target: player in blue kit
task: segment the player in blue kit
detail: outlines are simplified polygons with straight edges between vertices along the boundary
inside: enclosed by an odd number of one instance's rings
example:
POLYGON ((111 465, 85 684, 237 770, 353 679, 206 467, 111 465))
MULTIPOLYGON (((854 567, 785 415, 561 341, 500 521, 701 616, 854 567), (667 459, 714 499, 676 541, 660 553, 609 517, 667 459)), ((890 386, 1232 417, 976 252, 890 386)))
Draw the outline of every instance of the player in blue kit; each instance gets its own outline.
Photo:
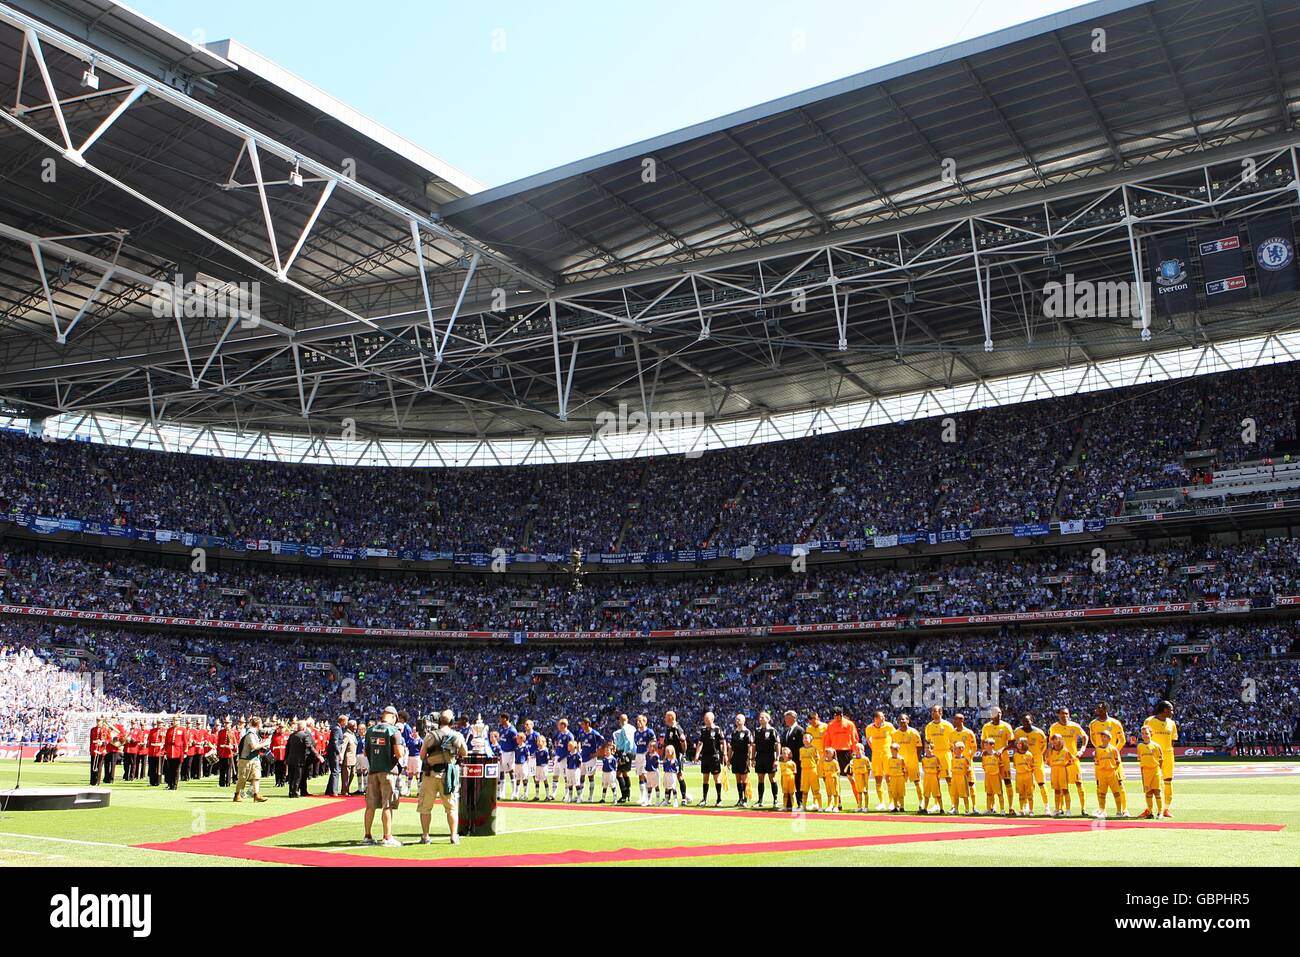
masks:
POLYGON ((618 759, 614 752, 612 744, 607 742, 601 750, 600 758, 602 781, 602 789, 601 804, 605 803, 607 794, 611 794, 612 798, 617 798, 618 789, 616 780, 618 759))
POLYGON ((546 783, 548 766, 552 757, 545 738, 538 734, 533 749, 534 777, 534 801, 543 800, 543 793, 547 791, 545 800, 551 800, 546 783))
MULTIPOLYGON (((582 764, 582 759, 577 740, 570 740, 568 750, 563 759, 565 782, 565 803, 578 803, 580 799, 580 779, 582 764)), ((557 759, 557 766, 562 762, 557 759)))
POLYGON ((661 759, 658 753, 656 741, 651 740, 647 746, 644 762, 643 791, 641 802, 642 806, 658 805, 660 801, 660 779, 661 759))
POLYGON ((409 717, 407 711, 401 711, 398 716, 400 724, 400 732, 406 751, 405 767, 399 769, 398 787, 399 793, 407 796, 417 792, 422 771, 419 753, 423 741, 409 721, 409 717))
POLYGON ((498 799, 503 797, 513 778, 513 770, 516 760, 516 738, 517 732, 511 721, 508 713, 503 712, 498 715, 499 725, 497 731, 501 747, 499 776, 498 781, 498 799))
POLYGON ((515 736, 516 743, 514 753, 515 757, 512 772, 512 779, 510 783, 510 800, 521 800, 526 796, 527 784, 530 773, 534 752, 532 746, 528 744, 525 734, 518 731, 515 736))
POLYGON ((633 763, 639 779, 642 805, 646 805, 647 797, 646 763, 649 745, 657 741, 657 735, 648 725, 647 715, 642 714, 637 716, 633 740, 635 749, 633 763))
POLYGON ((556 724, 557 731, 551 742, 554 759, 551 771, 550 784, 547 800, 553 800, 561 779, 564 775, 566 758, 569 743, 576 741, 574 735, 568 730, 569 726, 567 719, 561 717, 556 724))
POLYGON ((581 776, 579 783, 578 802, 582 801, 581 789, 584 782, 587 786, 587 801, 594 800, 595 779, 598 768, 598 753, 605 742, 604 736, 592 727, 590 719, 583 717, 580 722, 580 729, 577 736, 582 759, 581 776))
POLYGON ((665 747, 664 758, 662 765, 663 785, 663 805, 680 806, 678 790, 681 768, 681 763, 673 746, 669 745, 665 747))

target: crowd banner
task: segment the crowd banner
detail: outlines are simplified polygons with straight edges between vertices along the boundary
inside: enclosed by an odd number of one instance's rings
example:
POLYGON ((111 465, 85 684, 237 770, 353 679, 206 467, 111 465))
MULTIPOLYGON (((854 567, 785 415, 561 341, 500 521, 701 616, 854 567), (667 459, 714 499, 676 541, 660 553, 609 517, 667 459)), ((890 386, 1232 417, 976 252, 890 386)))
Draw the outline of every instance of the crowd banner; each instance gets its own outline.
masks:
MULTIPOLYGON (((910 619, 896 617, 873 620, 682 629, 527 631, 529 640, 626 640, 630 638, 668 639, 808 634, 894 630, 907 627, 930 628, 953 628, 1008 624, 1250 611, 1253 606, 1249 598, 1207 601, 993 613, 974 615, 921 617, 910 619)), ((499 630, 410 629, 242 621, 42 607, 0 604, 0 615, 131 625, 223 630, 251 633, 443 640, 476 640, 504 642, 513 640, 514 632, 499 630)), ((1300 596, 1283 596, 1274 599, 1275 607, 1300 607, 1300 596)))
POLYGON ((1252 246, 1261 296, 1269 296, 1287 292, 1293 292, 1300 288, 1300 273, 1297 269, 1294 232, 1289 211, 1280 211, 1253 218, 1249 224, 1249 237, 1252 246))
MULTIPOLYGON (((1062 536, 1102 532, 1108 525, 1170 520, 1190 515, 1211 516, 1300 507, 1300 498, 1193 509, 1189 506, 1112 517, 1063 520, 1058 523, 1024 523, 1011 526, 975 528, 963 527, 869 535, 863 538, 743 546, 736 548, 704 548, 627 552, 595 552, 586 557, 591 564, 645 566, 709 562, 722 559, 744 562, 770 555, 793 557, 818 552, 829 555, 851 553, 922 543, 935 545, 997 536, 1040 537, 1056 533, 1062 536)), ((393 558, 406 562, 441 562, 484 569, 492 564, 493 556, 486 552, 429 547, 411 548, 328 546, 279 540, 237 539, 178 530, 137 528, 100 522, 17 513, 0 513, 0 523, 7 522, 41 535, 77 533, 163 543, 182 542, 186 547, 225 548, 239 553, 266 552, 276 556, 303 556, 309 559, 354 562, 393 558)), ((507 564, 569 564, 570 556, 562 552, 541 553, 518 552, 506 554, 507 564)))
POLYGON ((1197 298, 1191 281, 1188 248, 1188 236, 1186 231, 1154 237, 1148 241, 1148 262, 1152 271, 1150 287, 1153 291, 1157 315, 1167 316, 1195 311, 1197 298))
POLYGON ((1203 275, 1205 300, 1208 308, 1242 303, 1248 301, 1250 296, 1249 281, 1246 272, 1239 230, 1236 224, 1225 223, 1199 229, 1196 234, 1203 275))

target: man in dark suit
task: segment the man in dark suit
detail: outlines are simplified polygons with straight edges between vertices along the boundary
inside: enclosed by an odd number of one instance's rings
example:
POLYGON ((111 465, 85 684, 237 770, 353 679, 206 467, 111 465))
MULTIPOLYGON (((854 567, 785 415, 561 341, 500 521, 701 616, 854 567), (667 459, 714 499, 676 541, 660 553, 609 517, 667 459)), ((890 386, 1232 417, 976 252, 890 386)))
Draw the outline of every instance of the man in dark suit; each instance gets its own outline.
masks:
POLYGON ((800 771, 799 750, 803 745, 803 738, 806 730, 797 723, 797 714, 792 710, 787 710, 783 716, 784 727, 781 732, 780 743, 781 747, 790 749, 791 754, 795 762, 795 780, 798 804, 802 807, 803 799, 803 791, 800 771))
POLYGON ((328 767, 328 779, 325 792, 326 796, 338 796, 341 792, 342 755, 348 718, 345 714, 338 717, 337 724, 331 731, 326 750, 326 760, 328 767))
POLYGON ((308 796, 307 781, 310 770, 320 758, 313 736, 306 728, 305 722, 301 721, 295 722, 295 730, 287 742, 286 761, 288 768, 289 797, 308 796))

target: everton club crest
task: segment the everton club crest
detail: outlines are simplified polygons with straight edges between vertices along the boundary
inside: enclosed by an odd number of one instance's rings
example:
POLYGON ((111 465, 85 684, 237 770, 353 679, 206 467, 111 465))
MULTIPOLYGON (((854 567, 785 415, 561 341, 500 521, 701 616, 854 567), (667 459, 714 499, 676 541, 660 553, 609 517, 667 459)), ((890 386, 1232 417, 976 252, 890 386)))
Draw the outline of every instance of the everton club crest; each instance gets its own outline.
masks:
POLYGON ((1158 266, 1157 283, 1163 287, 1176 286, 1186 281, 1187 273, 1183 260, 1174 258, 1161 261, 1158 266))

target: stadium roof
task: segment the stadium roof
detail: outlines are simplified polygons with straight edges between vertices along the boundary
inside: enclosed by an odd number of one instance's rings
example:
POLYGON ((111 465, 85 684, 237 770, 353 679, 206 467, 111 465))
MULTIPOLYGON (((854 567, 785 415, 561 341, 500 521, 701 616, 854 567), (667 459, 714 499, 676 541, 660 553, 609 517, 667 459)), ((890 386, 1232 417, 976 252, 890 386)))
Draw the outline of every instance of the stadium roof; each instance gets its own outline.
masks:
POLYGON ((1300 302, 1284 299, 1198 313, 1153 325, 1148 343, 1127 319, 1046 318, 1040 301, 1044 282, 1067 271, 1091 279, 1130 279, 1145 236, 1297 204, 1294 111, 1300 92, 1300 7, 1282 0, 1103 0, 490 189, 234 41, 197 45, 108 0, 25 0, 0 6, 0 85, 17 105, 0 126, 0 397, 34 415, 100 413, 289 433, 334 434, 346 418, 367 436, 516 438, 584 434, 619 404, 724 422, 1294 329, 1300 302), (157 315, 155 283, 176 276, 217 284, 260 283, 256 315, 157 315), (97 92, 80 85, 91 58, 102 81, 97 92), (1259 175, 1242 181, 1244 157, 1259 175), (41 174, 54 155, 54 183, 41 174))

